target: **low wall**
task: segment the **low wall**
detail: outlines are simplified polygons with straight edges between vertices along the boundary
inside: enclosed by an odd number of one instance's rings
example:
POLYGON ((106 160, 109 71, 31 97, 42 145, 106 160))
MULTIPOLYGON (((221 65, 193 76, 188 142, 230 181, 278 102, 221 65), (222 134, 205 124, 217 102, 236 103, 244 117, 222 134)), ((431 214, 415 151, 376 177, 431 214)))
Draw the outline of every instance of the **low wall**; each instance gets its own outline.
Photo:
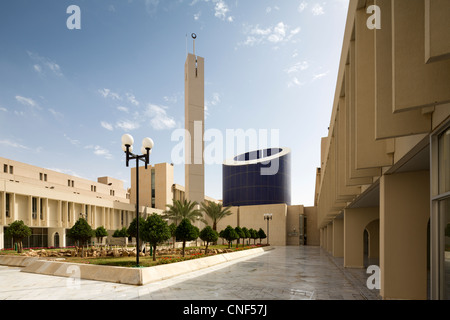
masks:
POLYGON ((0 256, 0 265, 4 265, 18 267, 22 267, 22 272, 26 272, 47 275, 67 277, 77 279, 77 278, 126 284, 135 285, 144 285, 153 282, 167 279, 194 271, 220 264, 226 262, 263 253, 268 250, 273 249, 273 247, 263 247, 222 254, 201 258, 151 267, 132 268, 71 263, 45 260, 33 257, 13 256, 0 256))

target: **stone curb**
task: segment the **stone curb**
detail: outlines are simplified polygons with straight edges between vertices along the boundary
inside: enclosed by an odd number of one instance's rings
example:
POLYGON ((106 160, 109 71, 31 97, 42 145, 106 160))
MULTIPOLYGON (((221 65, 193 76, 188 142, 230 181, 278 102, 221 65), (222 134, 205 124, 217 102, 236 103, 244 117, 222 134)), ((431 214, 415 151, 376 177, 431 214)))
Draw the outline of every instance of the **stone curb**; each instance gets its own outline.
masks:
POLYGON ((167 279, 184 274, 234 260, 246 257, 273 249, 273 247, 259 247, 261 248, 249 249, 231 253, 219 254, 213 256, 151 267, 133 268, 82 264, 43 260, 35 257, 7 256, 0 256, 0 265, 16 267, 22 267, 22 272, 34 273, 39 274, 83 279, 110 282, 134 285, 144 285, 153 282, 167 279))

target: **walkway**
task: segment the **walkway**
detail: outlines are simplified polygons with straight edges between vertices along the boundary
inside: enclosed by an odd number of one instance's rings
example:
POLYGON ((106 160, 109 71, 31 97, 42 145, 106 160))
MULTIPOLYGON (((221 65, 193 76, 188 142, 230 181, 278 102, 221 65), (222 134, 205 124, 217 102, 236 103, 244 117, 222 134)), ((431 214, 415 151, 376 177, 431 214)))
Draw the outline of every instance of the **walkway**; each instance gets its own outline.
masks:
POLYGON ((20 268, 0 266, 0 299, 37 299, 42 300, 51 299, 61 300, 84 299, 119 300, 137 299, 178 300, 259 300, 303 300, 308 299, 331 300, 366 300, 379 299, 378 292, 367 289, 365 282, 368 276, 363 269, 343 269, 337 260, 318 247, 278 247, 274 249, 258 255, 234 261, 174 278, 138 287, 134 286, 104 282, 47 276, 20 272, 20 268))

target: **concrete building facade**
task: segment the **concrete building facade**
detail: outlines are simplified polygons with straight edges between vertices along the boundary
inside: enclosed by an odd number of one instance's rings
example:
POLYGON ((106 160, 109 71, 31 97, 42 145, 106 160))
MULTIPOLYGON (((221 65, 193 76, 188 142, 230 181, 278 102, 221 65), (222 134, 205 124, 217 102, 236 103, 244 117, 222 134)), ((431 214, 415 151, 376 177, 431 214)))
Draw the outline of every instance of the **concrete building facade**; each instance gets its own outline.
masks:
POLYGON ((450 127, 450 53, 449 22, 450 2, 422 0, 350 0, 349 8, 335 95, 328 136, 322 139, 321 164, 316 192, 320 245, 334 256, 344 258, 344 267, 363 268, 372 262, 378 264, 380 269, 380 294, 385 299, 450 299, 450 252, 448 227, 450 220, 450 171, 449 143, 450 127))
MULTIPOLYGON (((66 237, 66 233, 82 215, 86 219, 93 229, 102 226, 111 234, 116 230, 128 226, 135 217, 136 213, 135 208, 136 185, 134 180, 136 168, 131 168, 131 174, 132 186, 128 190, 124 188, 123 181, 108 177, 99 177, 96 182, 43 168, 0 157, 0 163, 2 167, 0 174, 0 249, 12 247, 12 243, 4 238, 4 230, 8 225, 17 220, 21 220, 32 229, 32 236, 26 240, 25 246, 42 247, 52 246, 61 247, 71 245, 71 240, 66 237)), ((173 198, 184 198, 184 188, 173 183, 173 165, 165 163, 140 168, 140 213, 145 219, 147 215, 154 213, 162 214, 167 204, 171 204, 173 198)))

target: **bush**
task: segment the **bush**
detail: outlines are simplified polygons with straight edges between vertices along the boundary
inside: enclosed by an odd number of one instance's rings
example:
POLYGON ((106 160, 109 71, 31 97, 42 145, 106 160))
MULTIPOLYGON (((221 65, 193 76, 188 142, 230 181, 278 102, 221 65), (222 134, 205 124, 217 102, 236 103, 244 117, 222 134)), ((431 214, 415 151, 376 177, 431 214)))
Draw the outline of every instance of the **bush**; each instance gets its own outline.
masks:
POLYGON ((119 230, 120 229, 115 230, 115 231, 112 236, 115 237, 129 237, 128 231, 126 227, 123 227, 123 228, 119 230))
MULTIPOLYGON (((67 233, 67 236, 77 242, 78 242, 79 245, 84 246, 91 238, 95 236, 95 232, 84 218, 79 218, 79 219, 74 225, 67 233)), ((84 257, 84 250, 83 248, 82 254, 84 257)))
POLYGON ((175 233, 177 240, 179 240, 183 242, 182 253, 183 258, 185 255, 185 247, 186 241, 191 241, 197 239, 199 235, 199 229, 191 224, 191 223, 188 218, 184 218, 180 223, 176 229, 175 233))
POLYGON ((205 255, 207 254, 208 246, 209 243, 217 241, 219 234, 209 226, 206 226, 200 233, 200 239, 206 242, 205 255))
POLYGON ((143 227, 142 234, 141 238, 145 241, 149 242, 153 249, 153 261, 156 261, 156 248, 158 244, 168 240, 171 236, 170 229, 166 221, 163 220, 162 217, 157 214, 153 214, 148 216, 143 227))
POLYGON ((230 249, 233 240, 235 240, 239 237, 234 228, 232 228, 229 224, 223 231, 221 237, 222 237, 227 240, 230 249))
POLYGON ((22 220, 16 220, 9 226, 5 233, 6 237, 12 237, 13 239, 13 243, 18 243, 17 250, 18 253, 22 253, 23 248, 22 241, 23 239, 28 237, 32 235, 31 229, 27 226, 26 226, 22 220))

